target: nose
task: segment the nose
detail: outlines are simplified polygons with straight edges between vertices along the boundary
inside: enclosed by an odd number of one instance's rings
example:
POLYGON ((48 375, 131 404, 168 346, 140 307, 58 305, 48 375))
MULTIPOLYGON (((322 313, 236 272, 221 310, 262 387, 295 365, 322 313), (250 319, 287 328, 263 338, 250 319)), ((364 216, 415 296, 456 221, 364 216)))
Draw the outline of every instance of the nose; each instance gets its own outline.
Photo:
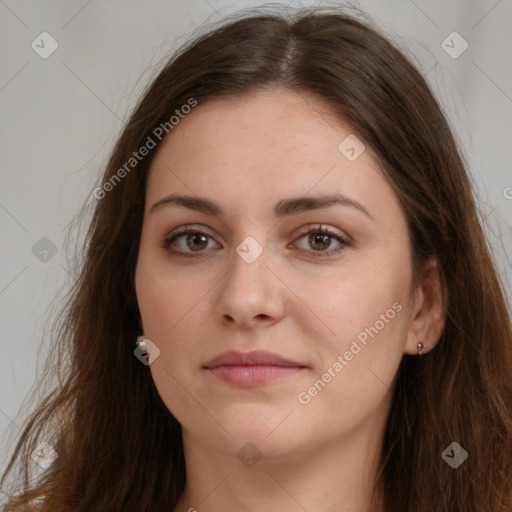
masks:
POLYGON ((219 284, 214 308, 216 317, 220 319, 222 323, 235 325, 239 328, 249 330, 259 326, 267 326, 279 321, 285 314, 286 295, 289 290, 279 277, 277 272, 269 266, 270 260, 265 249, 256 259, 246 258, 242 252, 233 251, 231 258, 229 270, 219 284))

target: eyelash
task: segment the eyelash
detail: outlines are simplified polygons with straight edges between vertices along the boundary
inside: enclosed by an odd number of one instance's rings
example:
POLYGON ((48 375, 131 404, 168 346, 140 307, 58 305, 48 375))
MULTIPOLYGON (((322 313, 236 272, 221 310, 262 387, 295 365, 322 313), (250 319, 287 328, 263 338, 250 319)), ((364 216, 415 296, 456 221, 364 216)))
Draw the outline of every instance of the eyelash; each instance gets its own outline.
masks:
MULTIPOLYGON (((329 257, 339 253, 347 247, 351 245, 351 243, 336 233, 327 228, 321 226, 313 227, 314 228, 309 227, 309 230, 300 234, 299 239, 307 235, 314 234, 326 234, 340 242, 340 246, 338 248, 327 251, 309 251, 313 257, 320 258, 329 257)), ((160 247, 173 256, 192 257, 199 257, 206 251, 200 251, 195 254, 175 250, 170 247, 173 242, 180 236, 192 233, 193 234, 201 234, 210 238, 212 238, 208 233, 200 228, 192 226, 185 226, 182 230, 164 239, 160 247)))

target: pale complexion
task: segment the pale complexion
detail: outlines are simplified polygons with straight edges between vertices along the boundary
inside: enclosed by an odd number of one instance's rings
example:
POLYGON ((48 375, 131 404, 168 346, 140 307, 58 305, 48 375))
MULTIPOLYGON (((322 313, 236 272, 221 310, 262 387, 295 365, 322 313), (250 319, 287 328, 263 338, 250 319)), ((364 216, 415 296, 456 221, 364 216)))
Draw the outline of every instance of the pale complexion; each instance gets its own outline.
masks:
MULTIPOLYGON (((200 104, 165 138, 151 166, 147 184, 146 205, 136 276, 136 288, 144 333, 162 352, 149 368, 164 403, 182 425, 187 469, 187 488, 175 511, 274 511, 359 512, 369 510, 369 494, 391 400, 391 387, 403 354, 417 354, 418 341, 433 350, 444 328, 438 267, 425 271, 423 284, 410 294, 412 274, 407 225, 398 199, 367 148, 355 161, 350 161, 337 148, 352 131, 319 97, 283 90, 274 90, 200 104), (283 378, 246 388, 223 382, 203 366, 209 359, 227 350, 249 351, 261 348, 302 363, 306 368, 283 378), (353 356, 307 404, 299 403, 298 394, 307 390, 346 352, 364 329, 374 325, 396 302, 403 307, 353 356), (340 194, 367 209, 337 204, 276 218, 273 207, 284 199, 340 194), (164 203, 150 212, 152 206, 170 194, 200 196, 218 204, 222 210, 218 215, 197 211, 175 203, 164 203), (170 254, 161 245, 187 224, 208 234, 176 238, 169 247, 196 257, 170 254), (249 264, 236 249, 248 237, 252 237, 264 251, 249 264), (252 443, 263 456, 250 468, 236 456, 246 443, 252 443), (305 232, 317 233, 322 226, 335 234, 323 239, 305 232), (343 246, 334 235, 350 242, 343 246)), ((381 503, 371 510, 381 511, 381 503)))

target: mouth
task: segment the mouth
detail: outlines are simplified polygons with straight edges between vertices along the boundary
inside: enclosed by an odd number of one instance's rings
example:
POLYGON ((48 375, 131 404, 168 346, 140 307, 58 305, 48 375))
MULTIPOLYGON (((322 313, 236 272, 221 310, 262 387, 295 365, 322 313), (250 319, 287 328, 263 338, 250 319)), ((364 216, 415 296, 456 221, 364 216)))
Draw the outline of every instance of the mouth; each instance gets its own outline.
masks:
POLYGON ((224 352, 207 362, 203 367, 217 378, 231 385, 239 387, 252 387, 294 375, 305 370, 309 367, 302 363, 287 359, 277 354, 266 351, 258 350, 246 353, 233 351, 224 352))

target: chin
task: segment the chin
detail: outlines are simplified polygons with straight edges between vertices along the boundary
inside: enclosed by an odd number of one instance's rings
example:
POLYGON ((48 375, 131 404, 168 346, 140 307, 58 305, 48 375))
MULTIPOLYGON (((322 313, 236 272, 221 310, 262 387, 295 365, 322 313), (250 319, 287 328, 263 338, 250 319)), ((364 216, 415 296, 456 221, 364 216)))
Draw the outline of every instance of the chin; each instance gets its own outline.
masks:
POLYGON ((279 412, 279 416, 263 413, 259 406, 250 413, 246 408, 239 408, 237 413, 232 410, 230 415, 215 415, 224 428, 218 428, 213 431, 210 424, 204 425, 198 430, 197 422, 191 432, 194 437, 209 445, 212 449, 220 451, 229 456, 235 456, 239 458, 246 456, 262 457, 262 462, 276 463, 289 460, 299 456, 307 451, 307 445, 314 444, 314 440, 318 438, 318 428, 309 427, 306 423, 298 418, 293 419, 294 413, 290 414, 291 408, 279 412))

